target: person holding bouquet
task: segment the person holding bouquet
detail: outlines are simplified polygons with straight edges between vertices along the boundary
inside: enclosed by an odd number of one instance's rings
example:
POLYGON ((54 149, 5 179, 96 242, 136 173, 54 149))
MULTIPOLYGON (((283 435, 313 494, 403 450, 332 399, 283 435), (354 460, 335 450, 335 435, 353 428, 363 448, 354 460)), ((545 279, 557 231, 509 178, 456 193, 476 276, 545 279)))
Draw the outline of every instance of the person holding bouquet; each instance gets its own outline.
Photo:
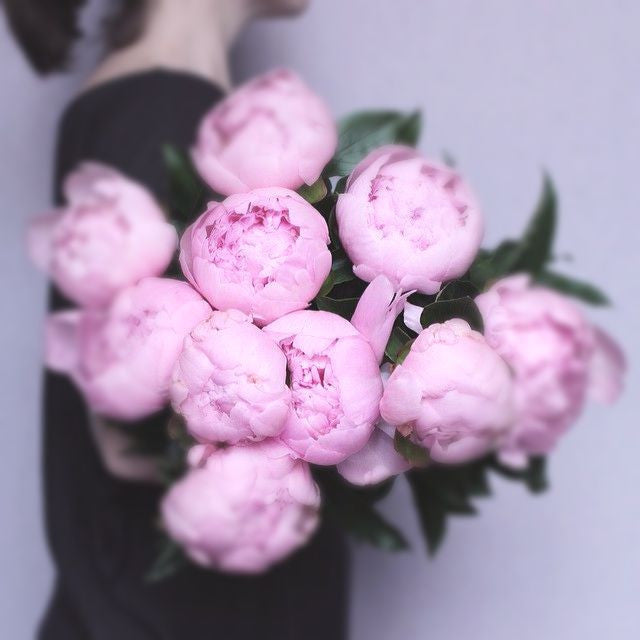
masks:
MULTIPOLYGON (((156 469, 147 458, 125 453, 129 443, 123 435, 89 413, 81 396, 68 379, 54 373, 46 373, 44 413, 44 480, 48 537, 57 572, 54 594, 38 635, 41 640, 127 640, 189 638, 240 640, 252 638, 311 638, 337 640, 346 637, 347 579, 347 551, 342 535, 322 526, 310 546, 274 570, 257 576, 233 576, 191 568, 160 584, 147 584, 143 579, 156 553, 156 513, 161 492, 156 469)), ((246 25, 256 17, 295 14, 304 8, 305 0, 138 0, 124 3, 105 23, 106 54, 79 95, 72 99, 60 122, 55 170, 55 200, 58 205, 83 196, 95 176, 90 168, 72 183, 64 179, 83 162, 103 163, 141 184, 160 202, 167 199, 167 182, 161 150, 166 143, 187 149, 194 142, 199 121, 230 89, 229 48, 246 25)), ((70 48, 79 34, 78 23, 82 0, 42 3, 35 0, 4 1, 11 29, 35 68, 42 74, 61 70, 69 60, 70 48)), ((163 271, 175 248, 175 233, 162 225, 156 204, 113 176, 98 176, 110 183, 113 195, 134 203, 135 215, 126 224, 140 225, 155 237, 153 254, 128 262, 121 256, 121 272, 139 277, 163 271)), ((100 305, 123 282, 114 274, 110 281, 94 281, 80 292, 73 282, 52 288, 50 302, 52 311, 71 309, 70 293, 90 305, 100 305)), ((78 233, 92 221, 78 215, 64 233, 78 233)), ((101 225, 106 211, 98 210, 94 218, 101 225)), ((146 418, 151 427, 161 418, 146 418)))
MULTIPOLYGON (((475 498, 488 494, 491 473, 522 482, 534 493, 546 488, 545 461, 591 400, 613 403, 623 389, 625 353, 604 330, 594 325, 575 299, 602 306, 608 299, 595 286, 555 272, 556 190, 546 175, 541 197, 523 236, 483 250, 484 212, 467 180, 449 163, 425 156, 418 148, 421 112, 365 111, 335 121, 324 102, 292 70, 275 68, 228 92, 227 48, 250 18, 302 8, 293 2, 151 1, 130 4, 115 23, 114 48, 65 112, 59 138, 55 209, 33 219, 28 232, 28 253, 53 282, 51 312, 46 322, 46 470, 50 540, 59 571, 56 594, 42 627, 41 638, 306 638, 345 638, 348 556, 341 531, 391 552, 408 548, 406 537, 376 508, 401 476, 408 482, 429 553, 441 545, 450 515, 475 513, 475 498)), ((47 70, 63 61, 61 42, 31 38, 39 26, 33 13, 9 3, 11 23, 38 69, 47 70)), ((78 3, 71 3, 58 27, 70 38, 78 3)))

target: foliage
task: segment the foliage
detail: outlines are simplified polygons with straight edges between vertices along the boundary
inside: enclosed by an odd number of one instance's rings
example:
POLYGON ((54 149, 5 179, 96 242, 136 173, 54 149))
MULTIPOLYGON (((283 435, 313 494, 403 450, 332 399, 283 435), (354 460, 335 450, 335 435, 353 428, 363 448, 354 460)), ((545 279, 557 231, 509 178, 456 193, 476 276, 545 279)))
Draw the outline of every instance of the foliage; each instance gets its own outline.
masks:
POLYGON ((408 114, 396 111, 362 111, 354 114, 342 120, 339 124, 339 143, 334 157, 326 167, 325 174, 330 177, 335 176, 347 176, 358 163, 362 159, 371 151, 381 146, 391 144, 406 144, 412 146, 416 145, 420 135, 421 125, 421 115, 418 110, 408 114))
POLYGON ((393 551, 408 549, 408 544, 403 534, 394 526, 388 522, 375 508, 375 503, 386 495, 394 483, 390 481, 371 488, 358 488, 349 484, 339 475, 335 469, 326 467, 314 467, 314 476, 322 491, 324 503, 323 509, 325 516, 346 530, 356 539, 382 549, 393 551))
POLYGON ((478 513, 472 501, 476 498, 489 496, 491 492, 489 477, 492 471, 514 481, 521 482, 534 494, 547 489, 544 458, 532 458, 526 468, 520 471, 511 470, 498 463, 494 456, 488 457, 461 465, 432 465, 424 469, 411 471, 407 474, 428 551, 432 554, 436 552, 444 538, 449 517, 456 515, 469 516, 478 513))

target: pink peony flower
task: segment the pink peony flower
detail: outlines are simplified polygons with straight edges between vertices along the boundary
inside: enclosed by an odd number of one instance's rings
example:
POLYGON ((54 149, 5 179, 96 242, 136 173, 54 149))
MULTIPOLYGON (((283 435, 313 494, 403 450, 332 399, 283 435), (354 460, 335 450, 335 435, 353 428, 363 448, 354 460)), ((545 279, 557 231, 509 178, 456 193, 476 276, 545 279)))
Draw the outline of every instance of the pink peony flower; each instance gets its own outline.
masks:
MULTIPOLYGON (((351 484, 362 486, 377 484, 411 469, 412 465, 400 454, 396 451, 394 441, 395 427, 380 419, 364 447, 336 466, 338 471, 351 484)), ((382 367, 381 372, 383 383, 387 382, 391 372, 391 368, 388 364, 382 367)))
MULTIPOLYGON (((203 566, 236 573, 258 573, 266 570, 306 543, 316 528, 319 520, 320 494, 305 462, 294 459, 284 446, 272 440, 266 440, 258 444, 214 450, 209 446, 209 456, 171 487, 161 504, 162 516, 169 535, 181 545, 192 560, 203 566)), ((189 458, 193 461, 203 457, 200 446, 189 458)))
POLYGON ((382 417, 419 445, 429 450, 431 458, 439 462, 460 463, 486 454, 500 441, 513 422, 513 390, 510 373, 506 364, 487 343, 481 334, 472 330, 465 320, 456 319, 440 324, 434 324, 423 330, 416 339, 403 363, 394 370, 386 385, 380 407, 382 417))
POLYGON ((171 373, 182 348, 185 336, 212 312, 209 306, 186 282, 157 278, 145 278, 136 285, 122 291, 106 310, 71 311, 54 314, 48 319, 46 364, 54 370, 68 374, 83 393, 90 408, 97 413, 111 418, 123 420, 137 420, 160 409, 168 402, 171 373))
POLYGON ((106 305, 117 292, 148 276, 162 275, 169 264, 177 244, 177 235, 173 226, 167 222, 162 211, 149 192, 140 185, 112 169, 95 163, 85 163, 67 177, 64 187, 67 205, 51 214, 37 219, 31 224, 28 235, 28 248, 33 261, 48 274, 62 292, 73 301, 84 306, 94 307, 106 305))
POLYGON ((279 319, 265 327, 265 331, 274 336, 287 357, 292 399, 292 407, 280 438, 299 456, 309 462, 324 465, 337 464, 363 447, 371 435, 378 416, 378 404, 383 390, 376 357, 366 339, 347 321, 336 314, 320 311, 305 310, 292 313, 279 319))
POLYGON ((387 146, 370 153, 354 170, 349 179, 346 192, 339 197, 336 210, 340 239, 354 266, 354 274, 369 283, 379 274, 386 275, 394 287, 406 291, 414 289, 429 294, 437 292, 443 282, 461 276, 471 264, 479 248, 483 232, 483 219, 474 197, 467 186, 454 171, 424 158, 411 148, 400 146, 387 146))
POLYGON ((379 362, 381 362, 396 318, 403 309, 411 292, 402 294, 394 289, 390 281, 384 275, 376 277, 366 288, 356 306, 351 322, 368 341, 374 352, 379 362))
MULTIPOLYGON (((623 360, 617 347, 604 348, 604 341, 600 337, 599 342, 603 348, 596 351, 600 361, 594 362, 596 335, 579 308, 566 297, 545 287, 532 285, 529 276, 517 275, 498 280, 488 291, 475 298, 483 317, 487 341, 506 361, 514 372, 517 420, 509 438, 503 448, 503 457, 512 461, 529 454, 543 454, 549 452, 579 415, 583 407, 592 372, 599 374, 594 393, 610 382, 619 390, 623 360)), ((612 400, 618 391, 602 390, 602 396, 608 395, 612 400)), ((613 345, 608 337, 606 344, 613 345)))
POLYGON ((212 203, 204 214, 186 230, 181 241, 180 263, 186 277, 216 309, 225 310, 234 308, 251 315, 256 323, 261 326, 292 311, 304 308, 316 296, 331 268, 331 255, 327 245, 329 239, 327 225, 319 212, 294 192, 279 188, 268 188, 229 197, 222 204, 212 203))
POLYGON ((237 444, 277 436, 282 430, 290 407, 290 393, 286 383, 286 358, 271 337, 250 323, 250 318, 238 311, 232 310, 228 312, 214 311, 210 318, 195 327, 184 343, 184 347, 175 367, 171 389, 171 397, 174 410, 183 415, 190 433, 200 442, 237 444))
POLYGON ((235 91, 215 107, 202 121, 193 155, 194 162, 201 175, 215 191, 225 195, 245 192, 255 188, 279 186, 295 190, 305 183, 309 185, 317 180, 325 166, 332 157, 337 146, 337 133, 335 124, 325 104, 291 71, 281 69, 273 71, 252 80, 235 91))

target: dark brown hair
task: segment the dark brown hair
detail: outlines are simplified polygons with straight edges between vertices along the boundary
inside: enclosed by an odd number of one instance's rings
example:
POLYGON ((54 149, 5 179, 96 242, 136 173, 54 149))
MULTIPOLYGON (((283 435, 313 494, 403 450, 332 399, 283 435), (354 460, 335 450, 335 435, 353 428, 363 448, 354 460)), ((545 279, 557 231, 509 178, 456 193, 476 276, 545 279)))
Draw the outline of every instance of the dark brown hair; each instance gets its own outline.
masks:
MULTIPOLYGON (((68 65, 73 45, 81 35, 79 24, 80 12, 87 0, 3 0, 10 28, 32 66, 39 72, 44 74, 65 69, 68 65)), ((110 49, 121 48, 135 41, 143 30, 147 0, 121 0, 119 7, 104 20, 106 46, 110 49)))

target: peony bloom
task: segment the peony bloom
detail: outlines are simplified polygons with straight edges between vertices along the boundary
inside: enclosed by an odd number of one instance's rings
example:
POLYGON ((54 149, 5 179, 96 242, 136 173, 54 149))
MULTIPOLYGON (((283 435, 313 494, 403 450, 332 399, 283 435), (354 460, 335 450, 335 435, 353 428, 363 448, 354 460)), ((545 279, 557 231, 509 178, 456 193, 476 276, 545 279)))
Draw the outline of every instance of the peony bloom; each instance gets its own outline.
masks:
POLYGON ((228 197, 222 204, 215 203, 186 230, 181 241, 180 263, 186 277, 217 310, 237 309, 252 316, 257 325, 261 326, 292 311, 304 308, 316 296, 331 268, 331 255, 327 246, 329 239, 326 222, 318 211, 294 192, 279 188, 268 188, 228 197))
POLYGON ((376 357, 367 341, 348 321, 333 313, 306 310, 292 313, 279 319, 265 327, 265 331, 274 336, 287 357, 292 399, 292 407, 280 438, 299 456, 309 462, 322 465, 337 464, 363 447, 370 437, 379 414, 378 405, 383 390, 376 357))
POLYGON ((438 462, 459 463, 484 455, 494 448, 513 422, 513 390, 510 373, 506 364, 487 343, 481 334, 471 329, 466 321, 454 318, 442 324, 434 324, 423 330, 416 339, 403 363, 395 368, 386 385, 380 407, 382 417, 419 445, 429 450, 431 458, 438 462))
POLYGON ((354 265, 354 274, 369 283, 379 274, 386 275, 394 287, 407 291, 414 289, 430 295, 437 292, 443 282, 461 276, 471 264, 479 248, 483 232, 483 219, 474 197, 467 186, 454 171, 424 158, 413 149, 401 146, 387 146, 370 153, 354 170, 348 181, 346 193, 339 195, 336 212, 341 242, 354 265))
POLYGON ((337 145, 337 133, 335 124, 325 104, 293 72, 286 70, 276 70, 252 80, 235 91, 215 107, 202 121, 193 155, 194 162, 201 175, 215 191, 225 195, 245 192, 255 188, 279 186, 295 190, 303 185, 315 182, 334 153, 337 145))
MULTIPOLYGON (((380 419, 365 446, 342 462, 337 467, 338 472, 351 484, 362 486, 377 484, 409 470, 412 466, 395 448, 394 438, 395 434, 395 427, 380 419)), ((391 371, 390 365, 386 364, 380 369, 384 384, 388 381, 391 371)))
POLYGON ((162 408, 168 401, 171 374, 187 334, 212 312, 209 306, 187 283, 169 279, 147 278, 120 293, 105 311, 73 311, 54 314, 48 319, 46 361, 51 369, 68 374, 83 393, 90 408, 97 413, 115 419, 134 421, 149 415, 162 408))
POLYGON ((532 285, 529 276, 517 275, 498 280, 488 291, 475 298, 484 320, 486 340, 506 361, 514 372, 517 419, 513 430, 503 449, 503 457, 513 462, 529 454, 544 454, 552 449, 560 437, 578 417, 583 407, 592 374, 599 376, 594 382, 594 395, 613 399, 619 390, 623 358, 610 339, 599 338, 597 342, 603 347, 596 350, 596 337, 605 335, 601 332, 596 335, 579 308, 566 297, 545 287, 532 285), (616 389, 605 388, 611 382, 616 389))
POLYGON ((257 444, 214 450, 210 446, 208 458, 202 455, 202 447, 197 447, 189 457, 192 462, 204 458, 197 467, 191 468, 183 478, 173 485, 162 501, 161 511, 168 534, 181 545, 192 560, 202 566, 237 573, 258 573, 266 570, 306 543, 316 528, 319 520, 320 494, 305 462, 294 459, 284 446, 271 439, 257 444))
POLYGON ((28 236, 28 246, 31 257, 38 266, 48 273, 56 285, 69 299, 83 306, 94 307, 106 305, 118 291, 134 284, 144 277, 160 275, 166 270, 176 249, 177 237, 174 227, 167 222, 162 211, 149 192, 140 185, 112 169, 95 163, 86 163, 69 175, 64 184, 66 206, 31 223, 28 236))
POLYGON ((238 311, 232 310, 228 312, 215 311, 209 318, 194 328, 186 339, 174 371, 170 394, 174 409, 184 417, 189 431, 199 442, 237 444, 277 436, 283 429, 290 405, 290 393, 286 383, 286 358, 273 339, 251 323, 249 318, 238 311))

